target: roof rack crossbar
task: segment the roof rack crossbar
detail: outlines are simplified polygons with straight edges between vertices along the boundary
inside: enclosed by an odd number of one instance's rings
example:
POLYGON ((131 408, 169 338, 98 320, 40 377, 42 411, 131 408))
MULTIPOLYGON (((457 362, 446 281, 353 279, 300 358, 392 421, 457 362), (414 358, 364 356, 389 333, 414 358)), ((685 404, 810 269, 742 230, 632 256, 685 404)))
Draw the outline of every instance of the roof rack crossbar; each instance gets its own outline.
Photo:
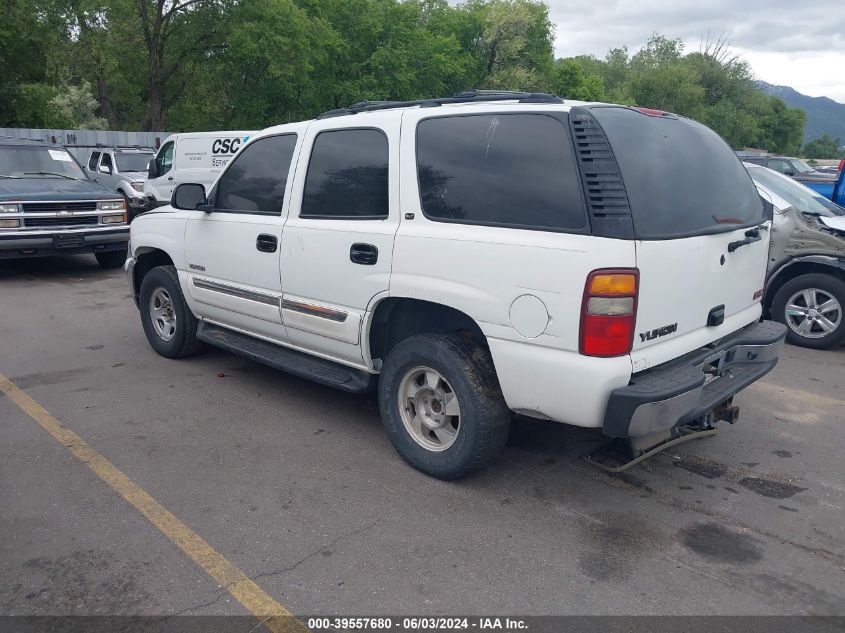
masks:
POLYGON ((460 91, 451 97, 434 98, 404 101, 362 101, 345 108, 330 110, 319 115, 316 119, 322 119, 355 114, 363 112, 418 106, 423 107, 437 107, 447 104, 479 102, 513 101, 515 100, 521 103, 563 103, 563 99, 558 96, 546 93, 539 93, 493 90, 473 90, 460 91))

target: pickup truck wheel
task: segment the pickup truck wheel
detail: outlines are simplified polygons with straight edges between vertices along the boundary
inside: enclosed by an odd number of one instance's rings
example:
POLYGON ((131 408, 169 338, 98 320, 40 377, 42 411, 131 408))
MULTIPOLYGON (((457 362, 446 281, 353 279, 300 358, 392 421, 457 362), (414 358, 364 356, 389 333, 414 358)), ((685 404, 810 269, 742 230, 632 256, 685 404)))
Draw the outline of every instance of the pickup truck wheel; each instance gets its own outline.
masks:
POLYGON ((820 273, 812 273, 799 276, 785 283, 777 292, 772 303, 772 317, 787 326, 787 341, 798 346, 817 349, 829 349, 841 345, 845 340, 845 282, 831 275, 820 273))
POLYGON ((389 438, 398 452, 410 465, 427 474, 440 479, 456 479, 486 466, 499 455, 507 439, 511 416, 501 392, 489 352, 465 336, 419 335, 404 340, 391 350, 382 368, 379 385, 379 400, 382 419, 389 438))
POLYGON ((106 269, 111 269, 123 266, 127 258, 127 254, 125 250, 99 252, 95 253, 95 257, 100 267, 106 269))
POLYGON ((179 358, 191 355, 201 348, 201 343, 196 337, 198 322, 190 310, 184 298, 175 266, 161 266, 152 269, 144 277, 141 284, 139 296, 139 305, 143 328, 149 343, 159 355, 169 358, 179 358))

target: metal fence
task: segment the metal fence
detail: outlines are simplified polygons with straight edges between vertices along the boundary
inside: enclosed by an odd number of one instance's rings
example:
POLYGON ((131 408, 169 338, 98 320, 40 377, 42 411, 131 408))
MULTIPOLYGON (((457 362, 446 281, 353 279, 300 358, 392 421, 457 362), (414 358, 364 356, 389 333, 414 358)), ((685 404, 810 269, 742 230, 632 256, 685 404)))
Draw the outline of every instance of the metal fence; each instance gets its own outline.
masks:
POLYGON ((84 146, 114 145, 159 147, 170 132, 146 132, 48 129, 18 128, 0 128, 0 137, 37 140, 71 146, 83 146, 67 148, 81 161, 85 161, 93 148, 84 146))

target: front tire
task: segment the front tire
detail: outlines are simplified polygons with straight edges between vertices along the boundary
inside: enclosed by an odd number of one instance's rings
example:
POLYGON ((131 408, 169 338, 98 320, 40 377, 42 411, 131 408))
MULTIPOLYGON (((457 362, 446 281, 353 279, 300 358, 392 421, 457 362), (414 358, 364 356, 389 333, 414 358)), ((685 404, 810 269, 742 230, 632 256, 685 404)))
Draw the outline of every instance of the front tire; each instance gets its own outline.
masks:
POLYGON ((116 251, 96 252, 95 257, 100 267, 106 269, 112 269, 122 267, 126 261, 127 255, 126 250, 114 250, 116 251))
POLYGON ((772 302, 771 314, 773 318, 787 326, 787 341, 794 345, 816 349, 828 349, 836 347, 845 342, 845 282, 831 275, 820 273, 803 274, 788 281, 778 290, 772 302))
POLYGON ((142 279, 139 296, 139 307, 143 328, 149 343, 159 355, 169 358, 181 358, 195 353, 203 346, 196 336, 198 321, 189 308, 182 292, 175 266, 161 266, 152 269, 142 279))
POLYGON ((407 463, 430 476, 445 480, 457 479, 488 465, 501 453, 507 439, 511 416, 503 398, 489 351, 468 338, 457 335, 418 335, 404 340, 391 350, 382 368, 379 384, 379 401, 382 419, 388 436, 396 449, 407 463))

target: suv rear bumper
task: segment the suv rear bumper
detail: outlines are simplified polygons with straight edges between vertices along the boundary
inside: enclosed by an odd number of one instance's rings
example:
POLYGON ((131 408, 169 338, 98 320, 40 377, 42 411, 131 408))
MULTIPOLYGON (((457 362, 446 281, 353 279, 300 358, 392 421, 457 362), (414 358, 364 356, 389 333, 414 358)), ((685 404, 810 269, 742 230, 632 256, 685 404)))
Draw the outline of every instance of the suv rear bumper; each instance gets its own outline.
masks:
POLYGON ((666 430, 699 419, 772 370, 777 363, 786 333, 786 326, 769 320, 749 325, 706 347, 690 353, 676 360, 632 376, 629 385, 614 390, 611 394, 603 422, 603 432, 610 437, 639 437, 666 430), (704 371, 716 369, 718 375, 707 381, 709 374, 704 371))

